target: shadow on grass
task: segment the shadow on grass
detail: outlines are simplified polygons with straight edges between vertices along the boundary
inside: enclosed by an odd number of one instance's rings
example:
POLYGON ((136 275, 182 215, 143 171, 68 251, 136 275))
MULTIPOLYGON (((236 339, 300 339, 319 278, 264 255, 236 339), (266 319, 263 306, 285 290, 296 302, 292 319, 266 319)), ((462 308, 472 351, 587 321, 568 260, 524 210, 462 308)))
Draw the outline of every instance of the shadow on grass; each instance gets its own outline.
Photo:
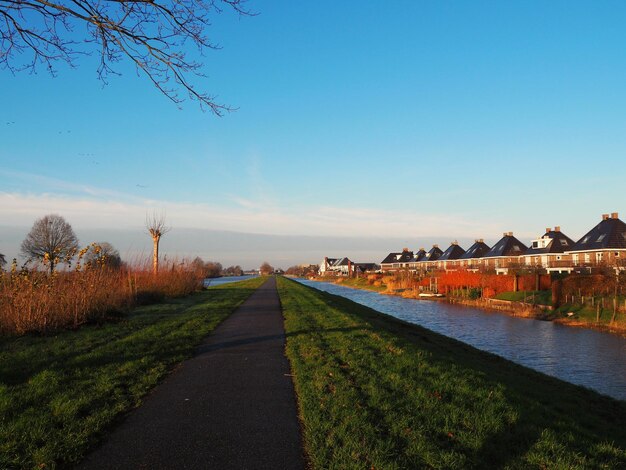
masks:
MULTIPOLYGON (((115 318, 113 322, 100 324, 87 324, 76 330, 57 331, 46 335, 26 335, 19 337, 0 337, 0 383, 10 386, 14 386, 26 383, 34 376, 44 371, 51 371, 63 374, 70 373, 78 368, 99 367, 125 363, 143 358, 149 352, 156 355, 166 362, 190 348, 180 345, 177 337, 166 339, 172 333, 171 329, 159 331, 158 325, 162 322, 175 322, 199 303, 210 302, 217 304, 212 307, 213 313, 223 314, 228 305, 220 306, 219 302, 226 302, 233 296, 247 298, 256 289, 218 287, 182 298, 168 299, 164 302, 136 308, 123 318, 115 318)), ((206 313, 211 314, 208 306, 206 313)))

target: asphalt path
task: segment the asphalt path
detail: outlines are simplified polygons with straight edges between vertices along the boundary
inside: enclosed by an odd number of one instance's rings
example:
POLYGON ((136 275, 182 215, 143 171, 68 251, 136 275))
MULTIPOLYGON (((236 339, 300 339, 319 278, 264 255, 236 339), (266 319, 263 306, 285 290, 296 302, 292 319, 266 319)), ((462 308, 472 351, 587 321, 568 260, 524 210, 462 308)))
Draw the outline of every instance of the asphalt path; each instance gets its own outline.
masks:
POLYGON ((282 312, 274 278, 270 278, 205 340, 195 357, 183 363, 148 396, 142 406, 132 412, 77 468, 85 469, 305 469, 295 397, 288 361, 284 353, 285 335, 282 312))

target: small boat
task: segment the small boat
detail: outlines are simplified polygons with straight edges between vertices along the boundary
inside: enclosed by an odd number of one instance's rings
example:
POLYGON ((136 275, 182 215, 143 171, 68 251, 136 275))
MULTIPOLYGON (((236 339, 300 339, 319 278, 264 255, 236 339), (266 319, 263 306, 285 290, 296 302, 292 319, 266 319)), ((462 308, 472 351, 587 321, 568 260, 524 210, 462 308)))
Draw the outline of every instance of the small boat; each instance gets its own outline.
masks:
POLYGON ((435 297, 443 297, 443 294, 435 293, 420 293, 419 296, 420 297, 430 298, 435 297))

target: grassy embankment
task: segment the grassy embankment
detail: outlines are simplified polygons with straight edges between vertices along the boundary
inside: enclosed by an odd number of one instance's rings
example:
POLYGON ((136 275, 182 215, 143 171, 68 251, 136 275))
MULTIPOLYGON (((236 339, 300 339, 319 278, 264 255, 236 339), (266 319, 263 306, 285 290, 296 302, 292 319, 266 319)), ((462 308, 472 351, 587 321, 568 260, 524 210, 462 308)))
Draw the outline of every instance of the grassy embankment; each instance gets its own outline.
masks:
POLYGON ((522 302, 539 305, 552 306, 552 292, 549 290, 542 290, 540 291, 530 291, 504 292, 494 296, 495 299, 516 302, 522 302))
POLYGON ((139 405, 143 396, 177 363, 192 355, 195 347, 264 281, 261 277, 234 284, 219 286, 184 298, 167 300, 159 304, 137 308, 120 321, 82 327, 75 331, 64 331, 52 336, 25 336, 0 339, 0 468, 52 468, 78 461, 120 415, 139 405))
POLYGON ((381 282, 377 282, 371 283, 366 277, 350 278, 338 277, 329 278, 327 282, 332 282, 343 285, 343 286, 374 291, 377 292, 383 292, 387 290, 387 286, 381 282))
POLYGON ((286 321, 287 353, 292 365, 306 447, 313 468, 399 468, 623 468, 626 464, 626 404, 544 375, 419 327, 404 323, 339 297, 325 294, 280 278, 279 288, 286 321))

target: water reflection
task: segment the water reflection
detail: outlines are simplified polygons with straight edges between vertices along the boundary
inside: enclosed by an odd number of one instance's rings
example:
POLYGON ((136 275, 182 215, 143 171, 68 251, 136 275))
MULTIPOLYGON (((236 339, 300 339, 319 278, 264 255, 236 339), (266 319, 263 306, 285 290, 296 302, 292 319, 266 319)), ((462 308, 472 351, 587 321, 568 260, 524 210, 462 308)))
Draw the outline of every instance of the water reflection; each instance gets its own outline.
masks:
POLYGON ((246 280, 257 276, 247 275, 242 276, 232 276, 216 278, 208 278, 204 280, 204 287, 208 287, 220 285, 228 283, 236 282, 246 280))
POLYGON ((333 284, 304 280, 298 280, 304 284, 333 294, 340 295, 361 304, 403 320, 416 324, 539 371, 573 383, 591 388, 599 392, 622 400, 626 400, 626 339, 619 336, 592 330, 574 328, 544 321, 513 317, 499 313, 483 311, 479 309, 431 301, 421 301, 377 294, 373 292, 354 289, 333 284))

